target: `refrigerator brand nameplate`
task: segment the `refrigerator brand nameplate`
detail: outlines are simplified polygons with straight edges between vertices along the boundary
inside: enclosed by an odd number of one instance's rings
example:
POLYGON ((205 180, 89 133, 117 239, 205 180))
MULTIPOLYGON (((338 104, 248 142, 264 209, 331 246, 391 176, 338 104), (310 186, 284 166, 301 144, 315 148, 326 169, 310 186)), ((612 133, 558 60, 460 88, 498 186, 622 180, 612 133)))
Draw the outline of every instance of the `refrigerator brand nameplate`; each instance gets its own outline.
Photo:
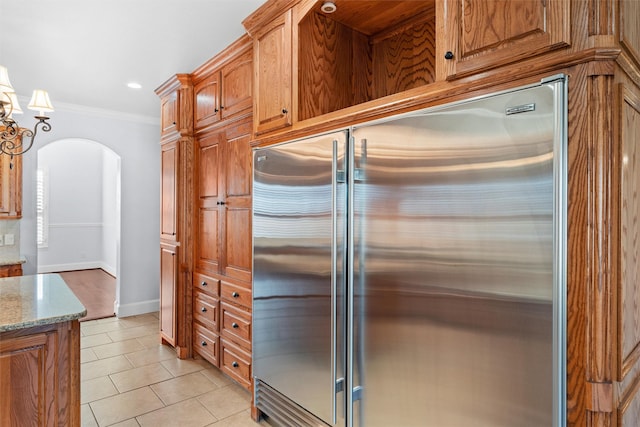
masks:
POLYGON ((517 114, 526 112, 535 111, 535 103, 529 103, 531 104, 527 104, 511 107, 507 107, 505 110, 505 114, 508 115, 517 114))

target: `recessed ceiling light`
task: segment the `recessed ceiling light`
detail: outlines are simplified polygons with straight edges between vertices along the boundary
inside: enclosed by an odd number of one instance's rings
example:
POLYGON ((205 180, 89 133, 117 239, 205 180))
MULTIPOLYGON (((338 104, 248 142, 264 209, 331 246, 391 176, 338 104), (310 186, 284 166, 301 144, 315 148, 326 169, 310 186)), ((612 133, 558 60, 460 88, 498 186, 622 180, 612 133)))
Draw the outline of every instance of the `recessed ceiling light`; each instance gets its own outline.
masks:
POLYGON ((132 89, 141 89, 142 87, 139 83, 133 82, 131 82, 127 84, 128 87, 132 89))

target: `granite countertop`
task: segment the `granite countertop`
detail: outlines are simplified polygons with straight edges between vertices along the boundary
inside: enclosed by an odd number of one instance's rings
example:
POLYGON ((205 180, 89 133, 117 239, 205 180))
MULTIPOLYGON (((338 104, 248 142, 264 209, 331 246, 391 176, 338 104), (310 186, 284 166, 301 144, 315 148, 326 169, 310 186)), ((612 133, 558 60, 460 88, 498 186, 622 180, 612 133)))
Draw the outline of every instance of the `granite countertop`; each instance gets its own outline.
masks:
POLYGON ((40 274, 14 277, 0 278, 0 332, 16 330, 36 326, 58 323, 78 319, 86 315, 86 310, 59 274, 40 274))
POLYGON ((22 256, 20 256, 16 258, 8 258, 0 260, 0 266, 22 264, 26 263, 26 257, 22 256))

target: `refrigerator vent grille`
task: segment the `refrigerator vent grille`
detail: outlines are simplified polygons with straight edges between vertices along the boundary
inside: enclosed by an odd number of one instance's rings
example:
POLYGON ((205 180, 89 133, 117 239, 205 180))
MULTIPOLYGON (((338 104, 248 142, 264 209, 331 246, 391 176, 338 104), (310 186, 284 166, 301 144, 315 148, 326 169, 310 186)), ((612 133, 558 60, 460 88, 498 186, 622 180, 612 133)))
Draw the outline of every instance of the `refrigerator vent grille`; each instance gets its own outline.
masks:
POLYGON ((277 391, 256 378, 255 383, 255 406, 266 415, 271 423, 284 427, 303 427, 307 426, 320 427, 327 427, 328 425, 311 414, 277 391))

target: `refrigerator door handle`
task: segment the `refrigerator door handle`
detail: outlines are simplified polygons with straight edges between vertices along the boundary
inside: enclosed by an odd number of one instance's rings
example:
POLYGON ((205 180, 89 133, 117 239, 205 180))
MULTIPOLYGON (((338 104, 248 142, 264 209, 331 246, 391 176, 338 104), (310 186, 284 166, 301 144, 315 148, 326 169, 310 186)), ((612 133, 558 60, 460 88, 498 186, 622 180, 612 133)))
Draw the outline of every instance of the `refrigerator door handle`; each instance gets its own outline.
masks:
POLYGON ((332 392, 333 397, 332 402, 332 419, 334 426, 336 423, 336 414, 337 394, 342 390, 341 381, 337 379, 337 293, 337 246, 338 242, 337 205, 337 185, 339 177, 337 168, 338 152, 338 141, 334 139, 332 146, 332 178, 331 183, 332 199, 332 210, 331 215, 332 219, 331 252, 331 368, 332 382, 335 386, 332 392))

